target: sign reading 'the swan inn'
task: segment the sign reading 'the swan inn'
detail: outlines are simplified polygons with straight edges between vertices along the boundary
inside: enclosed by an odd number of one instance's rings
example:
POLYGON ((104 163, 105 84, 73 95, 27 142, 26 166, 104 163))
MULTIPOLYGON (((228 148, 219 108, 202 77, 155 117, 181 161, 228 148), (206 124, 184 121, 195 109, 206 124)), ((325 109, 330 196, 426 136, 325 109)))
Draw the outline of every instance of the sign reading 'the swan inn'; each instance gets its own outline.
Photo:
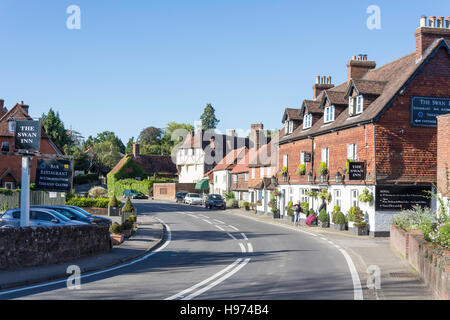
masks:
POLYGON ((15 150, 32 150, 39 151, 40 147, 40 137, 41 139, 40 130, 40 121, 16 121, 15 128, 15 150))
POLYGON ((445 114, 450 113, 450 98, 419 97, 411 97, 411 126, 430 127, 437 127, 437 121, 436 117, 445 114))

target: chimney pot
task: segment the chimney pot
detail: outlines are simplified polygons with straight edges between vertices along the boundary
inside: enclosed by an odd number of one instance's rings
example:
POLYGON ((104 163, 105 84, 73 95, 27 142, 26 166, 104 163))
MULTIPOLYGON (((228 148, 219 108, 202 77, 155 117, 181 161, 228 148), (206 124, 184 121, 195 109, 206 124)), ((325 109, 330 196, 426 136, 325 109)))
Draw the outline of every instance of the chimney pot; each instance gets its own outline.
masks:
POLYGON ((445 26, 446 28, 450 28, 450 17, 446 17, 445 20, 445 26))
POLYGON ((232 137, 236 136, 235 135, 235 130, 228 130, 228 135, 232 137))
POLYGON ((320 84, 320 76, 316 76, 316 82, 314 83, 319 84, 320 84))
POLYGON ((437 19, 437 23, 436 27, 441 28, 445 27, 444 26, 444 17, 438 17, 437 19))
POLYGON ((138 143, 134 143, 133 146, 133 154, 135 158, 139 158, 140 154, 140 144, 138 143))
POLYGON ((430 16, 429 19, 429 27, 433 27, 431 28, 435 27, 435 21, 436 17, 434 16, 430 16))
POLYGON ((420 27, 426 27, 427 17, 423 15, 422 17, 421 15, 420 22, 420 27))
POLYGON ((325 84, 325 76, 322 76, 322 80, 321 83, 324 84, 325 84))

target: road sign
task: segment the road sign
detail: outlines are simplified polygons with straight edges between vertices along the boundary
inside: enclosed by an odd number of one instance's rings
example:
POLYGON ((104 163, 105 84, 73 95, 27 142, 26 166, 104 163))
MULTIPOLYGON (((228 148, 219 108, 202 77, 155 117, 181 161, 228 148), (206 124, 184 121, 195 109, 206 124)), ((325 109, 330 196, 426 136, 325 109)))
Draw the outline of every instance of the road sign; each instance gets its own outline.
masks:
POLYGON ((40 130, 40 121, 16 121, 15 130, 15 150, 31 150, 40 151, 40 139, 41 135, 40 130))
POLYGON ((436 117, 440 115, 450 113, 450 98, 419 97, 411 97, 411 126, 430 127, 437 127, 437 121, 436 117))
POLYGON ((363 162, 349 162, 349 168, 348 172, 349 176, 349 180, 353 181, 354 180, 365 180, 366 173, 365 170, 365 163, 363 162))
POLYGON ((67 160, 53 160, 37 159, 36 178, 36 189, 37 189, 55 192, 71 192, 73 179, 73 169, 72 162, 67 160))

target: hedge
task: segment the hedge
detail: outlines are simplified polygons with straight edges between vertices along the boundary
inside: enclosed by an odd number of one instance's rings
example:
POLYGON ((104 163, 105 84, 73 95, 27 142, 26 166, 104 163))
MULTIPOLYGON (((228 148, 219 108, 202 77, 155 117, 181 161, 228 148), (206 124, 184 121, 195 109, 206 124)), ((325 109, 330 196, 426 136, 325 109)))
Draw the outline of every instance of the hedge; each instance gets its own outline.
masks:
POLYGON ((73 184, 75 185, 88 184, 99 180, 99 175, 97 174, 89 174, 85 175, 81 175, 75 176, 73 178, 73 184))
POLYGON ((108 198, 98 198, 94 199, 88 198, 71 198, 70 200, 66 201, 66 204, 81 207, 89 207, 104 208, 108 208, 108 203, 109 205, 110 199, 108 198))

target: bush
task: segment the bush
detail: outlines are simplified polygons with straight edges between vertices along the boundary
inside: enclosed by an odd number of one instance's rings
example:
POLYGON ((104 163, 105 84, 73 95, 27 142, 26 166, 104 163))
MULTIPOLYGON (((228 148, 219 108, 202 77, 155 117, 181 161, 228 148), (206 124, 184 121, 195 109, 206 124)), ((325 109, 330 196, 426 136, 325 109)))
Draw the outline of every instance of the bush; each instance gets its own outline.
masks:
POLYGON ((332 213, 331 211, 332 223, 334 223, 335 225, 336 221, 336 217, 338 213, 339 211, 340 213, 340 207, 336 205, 337 206, 334 206, 332 213))
POLYGON ((87 198, 73 198, 66 201, 66 205, 71 205, 81 207, 88 207, 103 208, 107 208, 109 204, 110 200, 111 199, 105 198, 99 198, 95 199, 87 198))
POLYGON ((318 219, 319 221, 324 223, 325 222, 329 222, 329 218, 328 214, 327 214, 325 209, 322 209, 319 214, 318 219))
POLYGON ((135 215, 130 215, 128 219, 133 223, 136 223, 137 221, 137 216, 135 215))
POLYGON ((355 220, 355 209, 356 209, 355 207, 351 207, 348 212, 347 216, 347 220, 351 222, 354 222, 355 220))
POLYGON ((244 206, 245 201, 241 200, 238 202, 238 204, 239 208, 243 208, 244 206))
POLYGON ((135 209, 129 197, 128 196, 124 206, 122 208, 122 212, 134 212, 135 210, 135 209))
POLYGON ((450 250, 450 222, 448 222, 440 225, 436 228, 434 236, 433 234, 431 240, 435 243, 442 246, 443 247, 448 250, 450 250))
POLYGON ((344 214, 340 211, 336 214, 335 223, 336 224, 345 224, 346 222, 346 218, 344 214))
POLYGON ((302 204, 301 202, 302 209, 303 207, 303 212, 307 214, 309 210, 309 203, 307 202, 303 202, 302 204))
POLYGON ((289 216, 294 216, 294 211, 292 207, 293 207, 293 202, 291 201, 289 201, 287 206, 286 208, 288 217, 289 216))
POLYGON ((235 199, 235 195, 234 192, 229 192, 225 194, 225 198, 226 200, 230 200, 235 199))
POLYGON ((74 185, 89 184, 93 182, 95 182, 99 180, 99 175, 97 174, 89 174, 85 175, 81 175, 75 176, 73 178, 73 183, 74 185))
POLYGON ((110 200, 109 205, 109 207, 120 207, 122 203, 115 197, 117 196, 113 196, 110 200))
POLYGON ((94 187, 89 190, 89 195, 94 197, 95 198, 99 198, 108 196, 107 195, 107 190, 105 188, 98 186, 94 187))
POLYGON ((115 222, 111 225, 110 230, 110 232, 114 234, 119 234, 123 231, 123 227, 119 223, 115 222))
POLYGON ((355 207, 354 212, 354 226, 358 228, 363 228, 367 225, 365 221, 364 220, 364 214, 360 208, 359 207, 355 207))
POLYGON ((248 202, 244 202, 243 205, 245 207, 250 207, 251 204, 248 202))

